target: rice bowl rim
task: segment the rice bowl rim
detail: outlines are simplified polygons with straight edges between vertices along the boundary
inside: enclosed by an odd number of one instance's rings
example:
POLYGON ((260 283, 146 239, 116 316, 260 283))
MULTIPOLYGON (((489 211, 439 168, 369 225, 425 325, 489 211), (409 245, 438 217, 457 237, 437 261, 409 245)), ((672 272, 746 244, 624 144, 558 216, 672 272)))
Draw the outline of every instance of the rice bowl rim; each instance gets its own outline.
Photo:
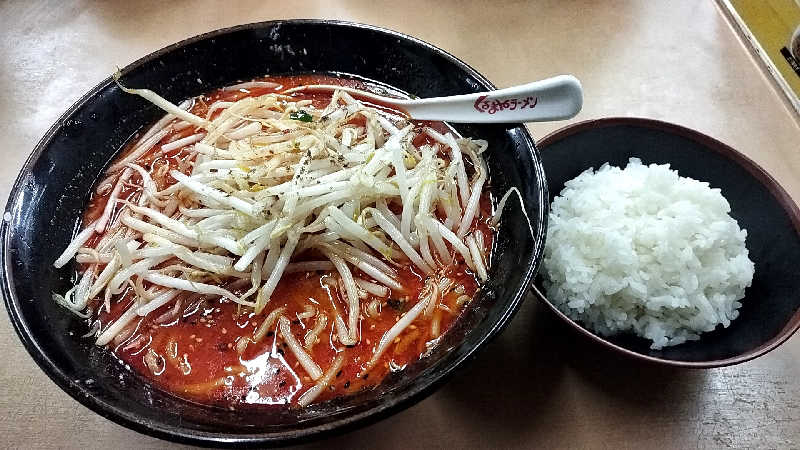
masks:
MULTIPOLYGON (((548 134, 539 141, 538 148, 543 156, 549 145, 583 131, 623 125, 662 131, 691 140, 741 166, 769 191, 790 218, 795 234, 800 235, 800 209, 783 187, 764 169, 747 156, 724 143, 701 132, 676 124, 654 119, 631 117, 611 117, 586 120, 567 125, 548 134)), ((773 337, 757 347, 739 355, 728 358, 704 361, 683 361, 656 357, 637 352, 618 345, 589 330, 567 316, 548 300, 533 282, 530 288, 537 298, 562 320, 572 328, 593 341, 616 352, 648 363, 683 368, 702 369, 731 366, 755 359, 773 350, 788 340, 800 327, 800 307, 796 310, 783 328, 773 337)))

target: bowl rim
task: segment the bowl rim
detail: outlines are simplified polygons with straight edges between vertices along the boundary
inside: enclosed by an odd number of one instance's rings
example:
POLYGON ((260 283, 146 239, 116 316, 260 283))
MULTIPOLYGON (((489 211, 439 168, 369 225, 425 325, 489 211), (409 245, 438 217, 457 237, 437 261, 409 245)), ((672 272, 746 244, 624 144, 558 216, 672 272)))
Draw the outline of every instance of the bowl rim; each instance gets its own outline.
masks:
MULTIPOLYGON (((532 169, 543 183, 537 194, 539 229, 533 237, 534 248, 529 256, 521 282, 506 309, 471 348, 447 365, 430 381, 416 385, 390 402, 382 402, 367 410, 335 421, 297 430, 255 433, 232 433, 199 431, 177 426, 160 426, 107 402, 65 373, 48 357, 37 341, 33 339, 31 331, 19 310, 22 301, 13 290, 9 275, 12 264, 9 248, 11 243, 10 220, 0 222, 0 290, 12 326, 28 352, 36 363, 54 383, 70 396, 95 413, 129 429, 154 437, 175 442, 206 446, 247 447, 296 444, 344 433, 374 423, 411 406, 426 398, 442 385, 482 348, 505 328, 521 306, 543 257, 547 225, 548 196, 541 156, 528 129, 520 124, 521 137, 535 165, 532 169)), ((379 33, 407 41, 444 58, 488 90, 496 89, 495 85, 469 65, 448 52, 421 39, 390 29, 368 24, 340 20, 318 19, 281 19, 248 23, 217 29, 190 37, 151 52, 120 69, 122 75, 157 60, 163 55, 197 42, 240 31, 269 28, 284 25, 326 25, 379 33)), ((13 215, 19 206, 17 201, 24 179, 68 118, 114 81, 110 75, 90 89, 70 106, 48 129, 23 164, 10 191, 5 212, 13 215)))
MULTIPOLYGON (((747 156, 724 143, 704 133, 676 124, 655 119, 634 117, 609 117, 605 118, 586 120, 567 125, 548 134, 539 141, 538 148, 541 154, 545 153, 549 145, 568 137, 589 130, 620 126, 630 126, 669 132, 696 142, 741 166, 757 179, 773 196, 788 215, 796 233, 800 236, 800 209, 781 185, 764 169, 747 156)), ((568 317, 549 301, 544 293, 539 290, 535 283, 531 283, 531 288, 538 300, 545 304, 554 313, 573 329, 591 340, 620 354, 648 363, 682 368, 703 369, 730 366, 752 360, 773 350, 788 340, 800 327, 800 308, 798 308, 784 327, 772 338, 757 347, 739 355, 727 358, 704 361, 684 361, 662 358, 643 354, 618 345, 590 331, 568 317)))

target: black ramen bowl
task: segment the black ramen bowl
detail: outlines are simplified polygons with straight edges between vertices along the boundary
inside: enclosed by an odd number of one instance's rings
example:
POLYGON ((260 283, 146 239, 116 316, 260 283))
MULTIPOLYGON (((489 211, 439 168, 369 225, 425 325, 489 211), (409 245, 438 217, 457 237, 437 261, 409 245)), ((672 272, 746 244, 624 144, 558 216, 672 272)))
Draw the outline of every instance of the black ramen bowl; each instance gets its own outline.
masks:
MULTIPOLYGON (((51 265, 75 233, 94 184, 120 149, 136 134, 165 114, 139 97, 123 93, 109 78, 82 97, 52 126, 27 160, 12 190, 2 226, 2 289, 8 313, 24 345, 42 369, 68 394, 96 412, 120 424, 157 437, 203 445, 260 446, 294 442, 360 426, 394 413, 424 398, 507 324, 521 303, 540 262, 546 225, 547 193, 540 159, 526 127, 510 125, 456 125, 459 133, 488 140, 491 189, 495 198, 514 185, 520 188, 530 224, 516 200, 508 203, 492 255, 490 278, 472 304, 430 356, 387 378, 380 388, 305 409, 231 411, 188 402, 153 387, 121 365, 106 351, 79 336, 87 332, 87 325, 51 301, 52 292, 64 292, 70 284, 74 269, 55 270, 51 265)), ((421 97, 460 94, 492 89, 492 84, 469 66, 434 46, 402 34, 370 26, 332 21, 295 20, 255 23, 212 32, 166 47, 122 69, 122 79, 128 86, 152 89, 175 103, 213 89, 266 75, 322 73, 372 80, 421 97)))
POLYGON ((755 358, 768 352, 787 340, 800 326, 800 279, 797 275, 797 268, 800 264, 800 212, 789 196, 769 174, 747 157, 717 140, 687 128, 654 120, 627 118, 609 118, 573 124, 553 133, 541 141, 540 148, 547 177, 550 201, 561 192, 566 182, 589 168, 597 169, 606 162, 614 166, 625 167, 631 157, 640 158, 644 164, 668 164, 681 175, 708 182, 712 188, 719 188, 731 206, 730 214, 747 232, 746 246, 755 269, 752 285, 746 289, 739 316, 726 328, 719 326, 712 332, 702 334, 699 340, 657 350, 650 349, 650 341, 633 335, 623 334, 611 337, 600 336, 566 316, 547 300, 540 273, 535 285, 537 296, 574 329, 605 347, 641 360, 676 366, 703 368, 731 365, 755 358))

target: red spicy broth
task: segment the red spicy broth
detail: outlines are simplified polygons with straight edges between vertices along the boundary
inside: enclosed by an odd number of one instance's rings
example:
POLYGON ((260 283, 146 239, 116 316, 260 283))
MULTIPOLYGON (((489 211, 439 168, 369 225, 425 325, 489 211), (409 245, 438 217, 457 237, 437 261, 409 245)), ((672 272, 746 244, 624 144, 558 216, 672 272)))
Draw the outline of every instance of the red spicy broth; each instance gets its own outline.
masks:
MULTIPOLYGON (((422 314, 395 339, 371 369, 364 369, 385 333, 417 303, 426 286, 426 276, 410 263, 394 265, 402 290, 381 298, 369 293, 361 300, 358 343, 351 346, 342 346, 334 329, 335 305, 338 311, 346 311, 347 299, 339 287, 337 270, 321 270, 284 274, 262 314, 223 298, 184 293, 175 300, 131 322, 108 346, 121 363, 156 386, 177 396, 201 403, 231 408, 259 405, 290 405, 316 384, 294 353, 288 349, 276 323, 255 343, 254 335, 271 312, 284 307, 282 315, 291 321, 292 334, 297 341, 308 344, 305 349, 324 373, 338 355, 344 355, 341 367, 314 402, 320 402, 377 386, 386 375, 420 359, 455 322, 479 289, 477 278, 457 253, 453 263, 437 270, 436 277, 453 281, 430 316, 422 314), (327 317, 327 324, 308 342, 308 335, 318 326, 322 313, 327 317), (309 316, 309 304, 315 311, 314 317, 309 316)), ((165 152, 158 152, 161 146, 194 136, 198 131, 192 126, 171 130, 149 151, 135 161, 151 174, 160 191, 177 182, 168 172, 174 169, 189 174, 196 154, 190 144, 165 152)), ((246 97, 277 93, 293 87, 310 84, 335 84, 370 90, 364 82, 317 75, 265 78, 261 80, 276 83, 280 86, 217 90, 195 99, 190 109, 193 114, 204 118, 214 102, 233 102, 246 97)), ((136 300, 135 288, 129 287, 111 301, 109 312, 102 309, 102 296, 91 300, 90 305, 101 311, 93 317, 102 331, 114 323, 136 300)), ((471 230, 481 230, 484 255, 488 255, 494 232, 488 224, 491 206, 485 187, 471 230)), ((102 215, 115 184, 115 179, 102 180, 85 213, 84 223, 90 223, 102 215)), ((134 172, 118 193, 118 200, 135 201, 142 193, 142 177, 134 172)), ((308 99, 320 110, 330 102, 331 93, 292 93, 293 100, 308 99)), ((314 249, 292 257, 293 262, 326 259, 314 249)), ((391 120, 406 120, 405 114, 382 105, 371 105, 380 108, 391 120)), ((417 130, 427 126, 444 133, 450 130, 444 123, 412 122, 417 130)), ((227 286, 238 296, 250 286, 237 286, 229 280, 220 280, 221 285, 227 286)), ((372 278, 355 267, 351 267, 354 276, 374 282, 372 278)), ((433 143, 427 136, 419 136, 413 144, 433 143)), ((93 247, 104 235, 95 235, 85 246, 93 247)), ((119 214, 125 204, 119 202, 113 209, 113 218, 119 214)), ((390 204, 393 213, 401 212, 397 204, 390 204)), ((152 285, 145 281, 141 287, 148 290, 152 285)), ((209 118, 216 118, 222 111, 215 111, 209 118)), ((134 150, 132 144, 120 157, 134 150)), ((474 172, 466 160, 468 173, 474 172)))

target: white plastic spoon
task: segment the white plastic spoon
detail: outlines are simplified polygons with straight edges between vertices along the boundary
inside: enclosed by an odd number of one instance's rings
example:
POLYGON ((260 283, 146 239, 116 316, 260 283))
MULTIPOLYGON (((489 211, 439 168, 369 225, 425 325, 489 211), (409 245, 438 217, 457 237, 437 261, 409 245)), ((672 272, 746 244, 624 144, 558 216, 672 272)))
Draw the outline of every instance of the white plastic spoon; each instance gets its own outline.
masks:
POLYGON ((582 84, 572 75, 560 75, 551 78, 498 90, 454 96, 419 99, 401 99, 386 97, 347 87, 328 85, 307 85, 287 90, 285 93, 314 90, 319 91, 341 90, 378 103, 405 111, 412 119, 444 121, 455 123, 518 123, 560 120, 574 117, 581 109, 583 101, 582 84))

